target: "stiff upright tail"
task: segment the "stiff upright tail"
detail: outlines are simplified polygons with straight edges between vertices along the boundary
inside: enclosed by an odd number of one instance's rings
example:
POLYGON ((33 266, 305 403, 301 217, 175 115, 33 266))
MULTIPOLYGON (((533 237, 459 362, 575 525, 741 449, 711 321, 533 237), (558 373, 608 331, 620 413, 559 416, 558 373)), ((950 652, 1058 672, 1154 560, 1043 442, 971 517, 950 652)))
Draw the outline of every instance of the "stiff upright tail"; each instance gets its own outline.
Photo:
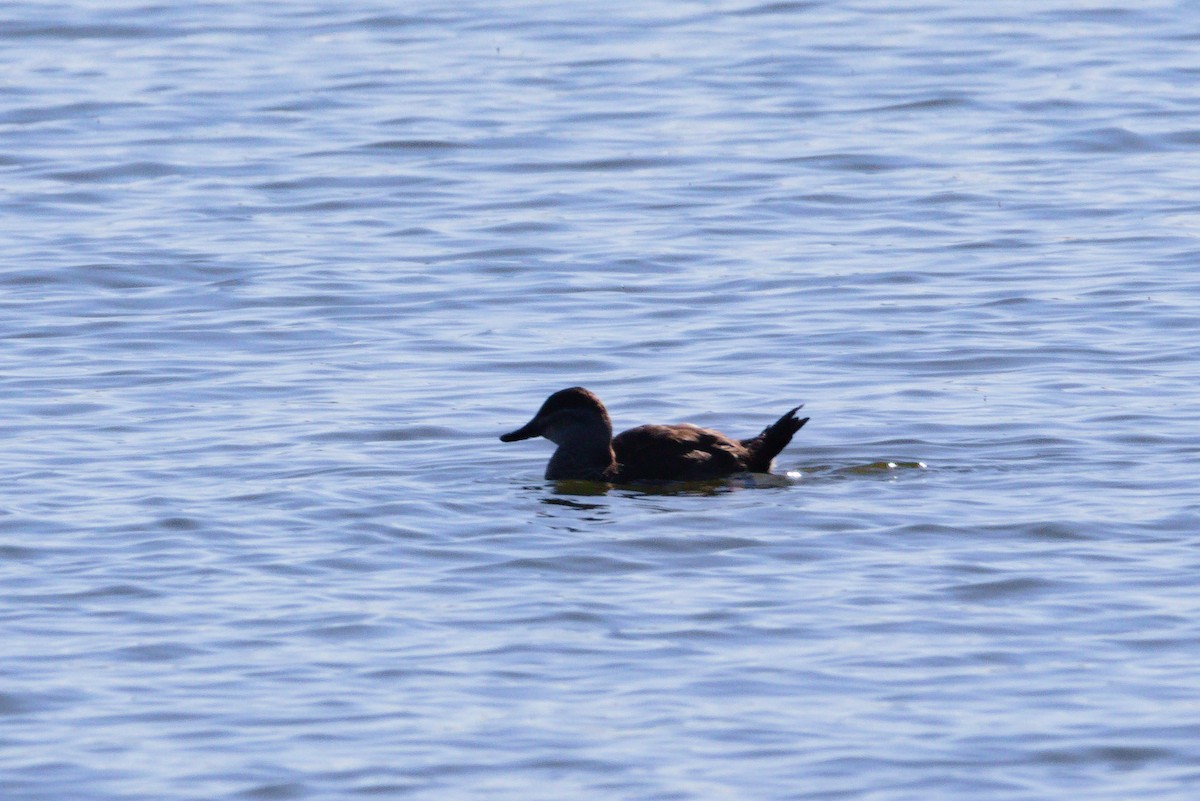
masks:
POLYGON ((809 418, 796 418, 795 413, 804 406, 801 404, 785 414, 755 437, 740 442, 749 452, 748 469, 753 472, 769 472, 773 460, 789 443, 796 432, 808 422, 809 418))

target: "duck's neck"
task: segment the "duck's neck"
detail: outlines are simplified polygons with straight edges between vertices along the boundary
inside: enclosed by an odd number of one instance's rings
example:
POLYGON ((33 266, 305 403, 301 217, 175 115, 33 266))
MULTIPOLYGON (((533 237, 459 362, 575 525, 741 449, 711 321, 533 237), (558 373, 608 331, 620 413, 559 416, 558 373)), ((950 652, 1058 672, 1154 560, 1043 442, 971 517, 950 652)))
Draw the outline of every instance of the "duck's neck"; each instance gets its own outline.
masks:
POLYGON ((617 466, 611 443, 611 428, 599 426, 579 426, 560 432, 560 436, 554 440, 558 446, 547 466, 545 478, 549 480, 607 480, 616 475, 617 466))

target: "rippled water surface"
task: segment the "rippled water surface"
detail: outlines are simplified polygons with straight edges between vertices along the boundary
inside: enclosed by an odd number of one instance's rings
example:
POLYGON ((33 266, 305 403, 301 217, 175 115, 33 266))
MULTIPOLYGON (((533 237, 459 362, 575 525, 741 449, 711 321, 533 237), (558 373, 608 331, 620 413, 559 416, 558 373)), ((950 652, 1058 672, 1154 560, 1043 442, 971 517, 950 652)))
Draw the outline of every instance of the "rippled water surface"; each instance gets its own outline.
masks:
POLYGON ((1197 500, 1200 336, 1200 13, 1193 4, 789 2, 188 3, 75 2, 6 3, 0 28, 0 595, 0 773, 4 799, 922 799, 1192 799, 1200 776, 1200 504, 1197 500), (618 426, 687 420, 746 437, 800 401, 813 419, 765 476, 700 487, 609 488, 543 482, 547 442, 499 443, 554 390, 579 383, 604 397, 618 426))

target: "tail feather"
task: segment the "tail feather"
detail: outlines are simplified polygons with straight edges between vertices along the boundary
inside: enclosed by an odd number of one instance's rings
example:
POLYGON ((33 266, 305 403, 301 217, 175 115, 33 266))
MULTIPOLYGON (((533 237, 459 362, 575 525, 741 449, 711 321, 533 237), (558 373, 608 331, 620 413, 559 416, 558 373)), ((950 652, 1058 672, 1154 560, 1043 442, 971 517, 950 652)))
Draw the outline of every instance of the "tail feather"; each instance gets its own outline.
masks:
POLYGON ((809 418, 796 418, 795 413, 804 406, 801 404, 786 413, 756 437, 740 441, 749 452, 748 469, 753 472, 769 472, 773 460, 789 443, 796 432, 808 422, 809 418))

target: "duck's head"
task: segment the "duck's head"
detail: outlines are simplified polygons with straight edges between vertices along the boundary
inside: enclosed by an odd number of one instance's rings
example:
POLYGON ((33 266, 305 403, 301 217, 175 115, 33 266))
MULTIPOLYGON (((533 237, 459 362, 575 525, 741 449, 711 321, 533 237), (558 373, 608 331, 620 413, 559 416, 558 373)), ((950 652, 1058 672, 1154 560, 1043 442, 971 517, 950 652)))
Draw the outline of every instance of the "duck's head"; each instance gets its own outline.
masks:
POLYGON ((603 404, 595 394, 581 387, 574 387, 557 391, 549 397, 530 421, 524 426, 500 437, 501 441, 510 442, 541 436, 559 445, 570 440, 597 438, 603 437, 606 446, 612 435, 611 421, 603 404))

